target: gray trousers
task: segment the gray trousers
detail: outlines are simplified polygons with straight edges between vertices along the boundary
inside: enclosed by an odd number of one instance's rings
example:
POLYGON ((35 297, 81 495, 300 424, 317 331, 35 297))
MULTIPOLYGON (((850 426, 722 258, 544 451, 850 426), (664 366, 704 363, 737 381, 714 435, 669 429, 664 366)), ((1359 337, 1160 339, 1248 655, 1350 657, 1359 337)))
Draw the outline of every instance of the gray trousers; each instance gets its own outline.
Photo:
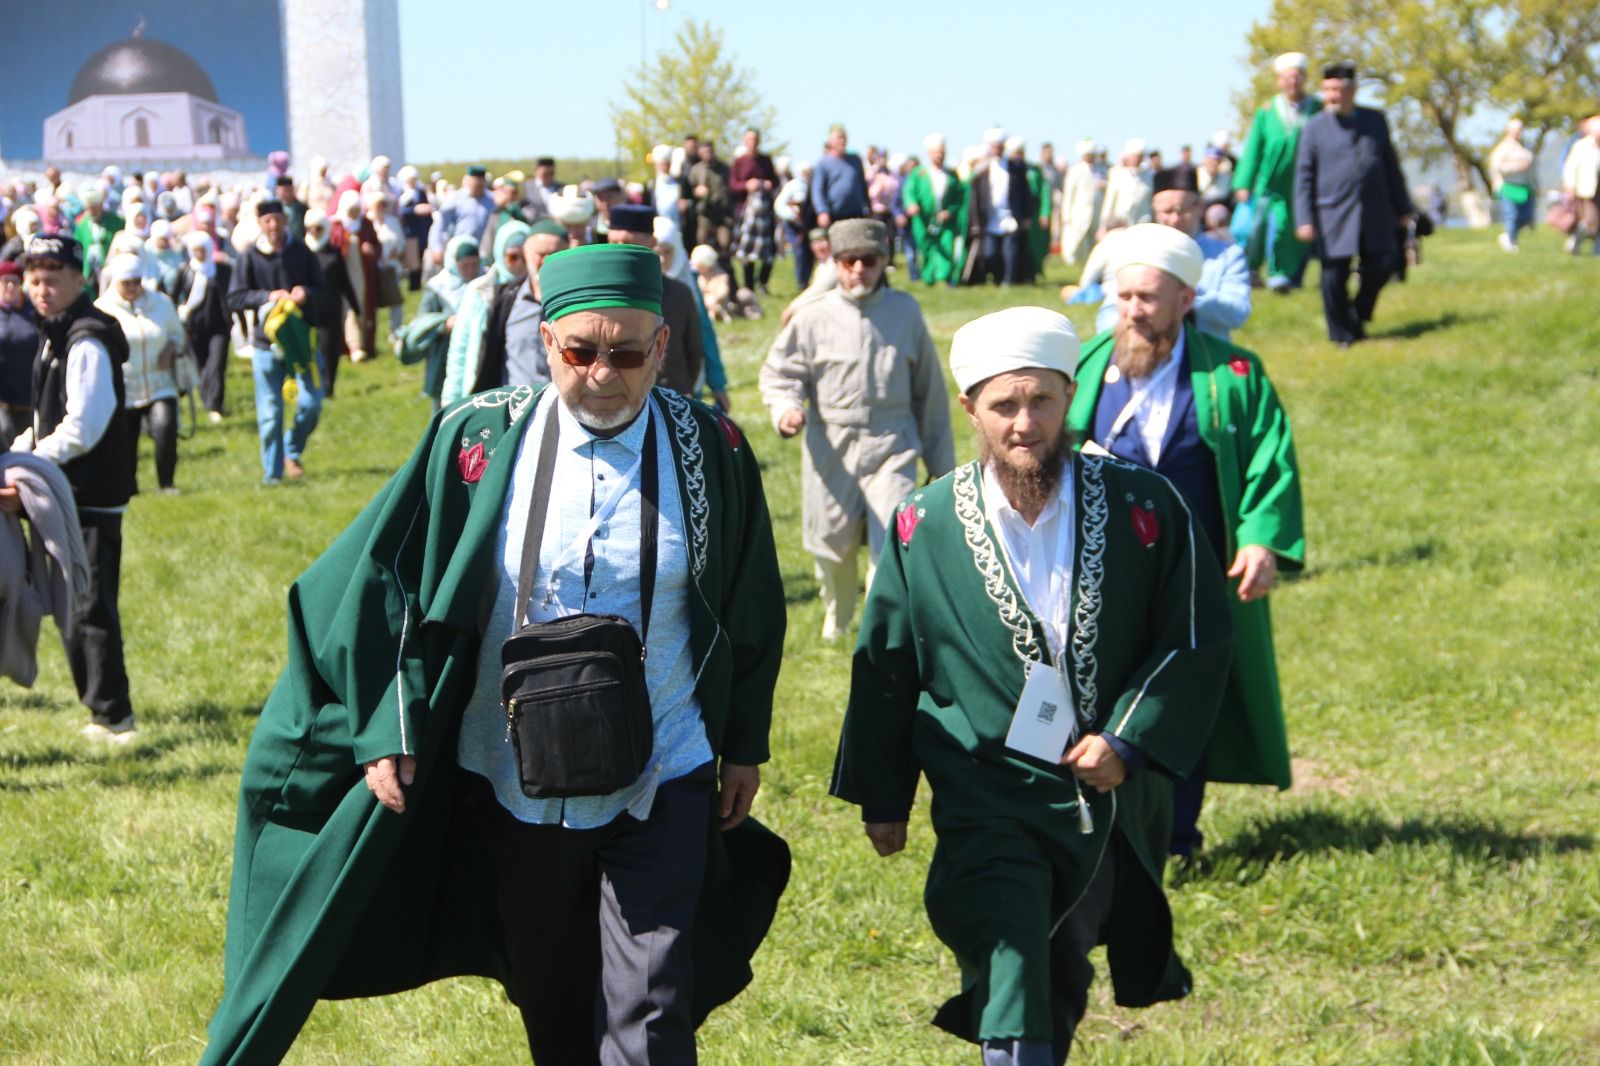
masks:
POLYGON ((659 788, 650 816, 642 822, 625 813, 604 827, 582 830, 520 822, 498 804, 486 780, 464 772, 482 816, 476 819, 496 877, 495 899, 512 969, 507 987, 521 1012, 533 1061, 543 1066, 691 1066, 697 1061, 692 1010, 692 925, 704 872, 711 813, 710 767, 659 788))
POLYGON ((1115 895, 1115 847, 1108 845, 1098 870, 1078 903, 1065 917, 1051 940, 1051 1001, 1055 1032, 1051 1041, 1014 1039, 984 1041, 982 1048, 982 1066, 1060 1066, 1066 1062, 1076 1029, 1086 1013, 1089 989, 1095 974, 1087 955, 1104 940, 1115 895))

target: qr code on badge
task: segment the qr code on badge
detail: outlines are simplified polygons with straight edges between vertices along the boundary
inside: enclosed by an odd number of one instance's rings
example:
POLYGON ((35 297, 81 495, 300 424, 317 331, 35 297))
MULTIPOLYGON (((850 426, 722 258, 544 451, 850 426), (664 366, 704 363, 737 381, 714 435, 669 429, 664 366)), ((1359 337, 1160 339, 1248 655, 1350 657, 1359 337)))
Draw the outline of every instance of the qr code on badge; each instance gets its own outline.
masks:
POLYGON ((1058 707, 1053 703, 1041 701, 1037 716, 1039 722, 1046 724, 1052 724, 1058 707))

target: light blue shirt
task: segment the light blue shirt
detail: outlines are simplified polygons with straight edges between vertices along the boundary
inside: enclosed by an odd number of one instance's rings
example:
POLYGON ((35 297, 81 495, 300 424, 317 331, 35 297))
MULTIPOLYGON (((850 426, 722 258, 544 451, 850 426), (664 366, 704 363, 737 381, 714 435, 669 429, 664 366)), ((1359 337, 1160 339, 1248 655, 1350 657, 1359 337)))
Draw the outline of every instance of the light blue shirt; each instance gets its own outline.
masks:
MULTIPOLYGON (((1251 313, 1252 295, 1245 250, 1238 245, 1218 240, 1203 233, 1194 238, 1206 259, 1196 290, 1194 310, 1196 328, 1231 342, 1231 332, 1243 326, 1251 313)), ((1115 285, 1106 285, 1108 294, 1096 318, 1096 331, 1103 331, 1114 326, 1117 320, 1115 285)))
POLYGON ((484 638, 475 685, 463 717, 458 750, 458 765, 488 779, 500 803, 520 821, 581 829, 606 825, 626 810, 641 818, 648 815, 657 787, 713 760, 695 691, 689 599, 693 593, 678 475, 664 415, 652 397, 634 423, 614 438, 597 438, 580 425, 552 387, 545 391, 523 437, 496 541, 498 589, 484 638), (594 567, 585 599, 583 549, 565 550, 589 522, 591 493, 597 510, 640 457, 647 425, 655 433, 659 476, 658 560, 645 669, 655 726, 652 761, 636 783, 607 796, 534 800, 524 796, 500 698, 501 644, 512 631, 518 576, 540 442, 551 412, 560 419, 559 451, 527 620, 541 622, 581 612, 619 615, 640 627, 639 561, 641 518, 640 479, 636 473, 614 511, 593 535, 594 567), (551 566, 563 561, 552 581, 551 566))

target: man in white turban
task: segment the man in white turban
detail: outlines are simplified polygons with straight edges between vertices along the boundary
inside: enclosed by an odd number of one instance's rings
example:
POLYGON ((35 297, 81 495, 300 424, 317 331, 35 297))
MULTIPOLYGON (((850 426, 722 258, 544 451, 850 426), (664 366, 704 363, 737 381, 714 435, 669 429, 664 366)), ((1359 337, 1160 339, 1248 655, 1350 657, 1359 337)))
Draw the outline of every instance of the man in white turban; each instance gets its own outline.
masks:
POLYGON ((994 128, 984 134, 988 158, 974 167, 968 187, 967 216, 968 250, 964 281, 975 285, 991 279, 997 285, 1015 285, 1032 279, 1028 235, 1037 224, 1038 204, 1028 179, 1027 166, 1021 157, 1022 139, 1007 137, 1003 129, 994 128))
POLYGON ((1086 257, 1101 213, 1101 205, 1106 185, 1106 176, 1096 162, 1098 145, 1091 139, 1083 139, 1074 147, 1074 161, 1066 172, 1062 200, 1061 256, 1070 265, 1076 265, 1086 257))
POLYGON ((1141 138, 1132 138, 1125 143, 1117 164, 1111 167, 1107 175, 1105 195, 1101 210, 1097 240, 1103 240, 1113 219, 1130 225, 1150 221, 1152 188, 1150 174, 1145 166, 1146 142, 1141 138))
POLYGON ((1197 242, 1173 227, 1150 224, 1131 227, 1115 237, 1118 324, 1088 342, 1076 369, 1080 387, 1068 412, 1068 427, 1083 440, 1124 460, 1160 473, 1179 491, 1203 536, 1196 540, 1211 575, 1229 581, 1236 644, 1226 692, 1207 756, 1175 787, 1171 853, 1188 858, 1202 845, 1197 825, 1206 780, 1290 786, 1290 765, 1267 601, 1279 570, 1299 570, 1304 565, 1305 547, 1299 479, 1289 421, 1257 356, 1187 323, 1206 262, 1197 242))
POLYGON ((1272 65, 1279 92, 1257 110, 1234 170, 1232 185, 1237 202, 1250 205, 1252 225, 1246 247, 1248 265, 1253 274, 1266 264, 1268 289, 1284 293, 1300 286, 1311 245, 1297 238, 1293 204, 1296 159, 1301 129, 1306 119, 1322 110, 1322 103, 1305 92, 1308 60, 1303 53, 1291 52, 1278 56, 1272 65))
POLYGON ((902 189, 902 198, 912 240, 916 249, 920 280, 927 285, 945 284, 954 285, 959 283, 961 252, 964 247, 962 216, 964 212, 966 195, 965 187, 955 172, 946 168, 946 143, 943 134, 934 133, 925 137, 923 142, 927 161, 909 174, 902 189))
POLYGON ((1229 626, 1220 573, 1199 557, 1204 547, 1172 485, 1146 471, 1087 452, 1075 456, 1063 421, 1073 395, 1079 343, 1068 319, 1046 308, 1020 307, 985 315, 956 332, 949 359, 981 456, 902 502, 866 604, 831 793, 861 807, 867 836, 880 856, 903 850, 919 776, 933 794, 932 825, 938 840, 923 896, 933 930, 957 957, 963 988, 935 1014, 935 1025, 982 1046, 984 1066, 1031 1066, 1064 1063, 1094 976, 1088 952, 1105 942, 1119 1005, 1142 1006, 1187 995, 1192 980, 1173 952, 1172 917, 1161 890, 1166 840, 1160 831, 1172 802, 1168 777, 1184 776, 1199 757, 1216 710, 1229 653, 1229 626))

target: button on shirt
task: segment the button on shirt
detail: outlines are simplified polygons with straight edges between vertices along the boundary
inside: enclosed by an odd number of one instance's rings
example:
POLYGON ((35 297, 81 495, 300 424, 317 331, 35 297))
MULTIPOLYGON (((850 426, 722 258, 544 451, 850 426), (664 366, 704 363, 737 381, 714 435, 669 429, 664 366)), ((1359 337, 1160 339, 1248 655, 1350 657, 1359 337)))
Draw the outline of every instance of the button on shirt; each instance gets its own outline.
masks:
MULTIPOLYGON (((1129 379, 1132 396, 1113 424, 1111 439, 1128 432, 1137 432, 1149 458, 1151 468, 1159 463, 1162 449, 1170 424, 1179 370, 1183 363, 1185 341, 1181 332, 1167 361, 1146 379, 1129 379)), ((1109 367, 1106 374, 1121 373, 1114 367, 1109 367)), ((1109 440, 1102 443, 1109 448, 1111 444, 1109 440)))
POLYGON ((520 821, 582 829, 606 825, 624 811, 647 817, 658 785, 685 775, 713 759, 694 686, 689 601, 692 589, 678 476, 665 418, 652 397, 635 422, 614 438, 598 438, 584 428, 550 387, 524 433, 496 541, 498 590, 485 635, 474 689, 463 718, 457 756, 460 767, 488 778, 500 803, 520 821), (540 442, 548 416, 561 418, 551 497, 527 621, 542 622, 582 612, 623 616, 638 629, 641 623, 639 572, 641 505, 640 479, 636 472, 620 502, 592 537, 593 569, 585 589, 585 552, 566 550, 600 506, 639 459, 647 429, 655 433, 659 478, 658 560, 645 672, 655 725, 652 761, 636 783, 609 796, 534 800, 522 794, 519 773, 500 698, 501 646, 512 630, 519 570, 540 442), (551 565, 563 561, 552 582, 551 565))
POLYGON ((1058 494, 1046 504, 1032 525, 1010 503, 989 465, 984 468, 983 494, 987 518, 1000 537, 1001 546, 1029 608, 1044 626, 1053 659, 1059 662, 1065 647, 1070 621, 1075 535, 1073 472, 1070 462, 1063 472, 1058 494))

